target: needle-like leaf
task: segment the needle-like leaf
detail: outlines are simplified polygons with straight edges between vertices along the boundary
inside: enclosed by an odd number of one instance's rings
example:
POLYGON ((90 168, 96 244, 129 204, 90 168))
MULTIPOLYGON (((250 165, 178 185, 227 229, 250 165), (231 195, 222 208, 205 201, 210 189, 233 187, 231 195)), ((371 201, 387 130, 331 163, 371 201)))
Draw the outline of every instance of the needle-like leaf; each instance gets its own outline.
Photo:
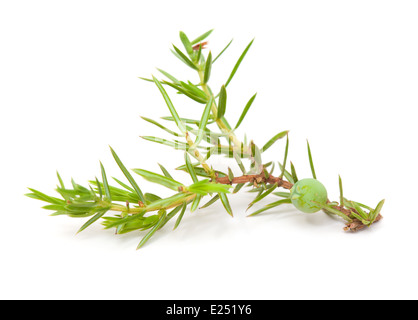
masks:
MULTIPOLYGON (((346 207, 351 209, 355 209, 353 203, 354 202, 347 199, 344 196, 344 203, 346 207)), ((369 212, 373 211, 373 208, 370 207, 359 202, 355 202, 358 203, 356 204, 363 208, 367 210, 369 210, 369 212)))
POLYGON ((122 162, 114 150, 110 147, 112 154, 114 158, 121 170, 132 186, 140 200, 144 203, 145 203, 145 199, 143 194, 141 190, 136 182, 132 176, 122 162))
POLYGON ((308 153, 310 166, 313 178, 317 180, 316 175, 313 162, 312 157, 310 146, 308 140, 307 143, 308 153))
POLYGON ((159 81, 153 76, 153 79, 155 83, 160 91, 163 97, 176 124, 182 133, 186 133, 186 129, 184 124, 181 120, 179 116, 167 93, 159 81))
MULTIPOLYGON (((180 118, 181 121, 183 121, 183 123, 193 124, 198 126, 199 124, 199 120, 195 119, 184 118, 180 118)), ((166 117, 162 117, 160 118, 168 121, 175 121, 173 117, 169 116, 164 116, 166 117)))
POLYGON ((180 192, 172 196, 155 201, 148 205, 147 208, 148 211, 153 211, 170 208, 180 204, 187 200, 192 196, 190 193, 180 192))
POLYGON ((207 179, 208 180, 202 180, 195 183, 191 185, 187 188, 189 192, 197 193, 202 195, 206 195, 209 193, 229 193, 229 189, 233 186, 217 183, 211 182, 207 179))
POLYGON ((348 222, 352 223, 350 222, 354 221, 349 217, 340 211, 335 209, 332 207, 328 205, 324 205, 326 206, 323 206, 323 209, 339 216, 348 222))
POLYGON ((130 187, 126 184, 114 177, 112 177, 116 182, 124 188, 131 192, 135 193, 135 190, 134 189, 130 187))
POLYGON ((113 228, 114 227, 118 227, 125 224, 133 222, 138 222, 144 220, 143 214, 144 215, 146 211, 145 209, 143 212, 135 214, 136 215, 130 215, 123 217, 103 217, 104 221, 106 222, 102 223, 105 227, 105 229, 113 228))
POLYGON ((260 201, 270 194, 271 193, 277 188, 277 183, 275 183, 267 188, 267 190, 263 193, 261 193, 251 202, 246 210, 247 210, 253 206, 256 203, 260 201))
POLYGON ((54 204, 58 204, 58 205, 66 203, 65 202, 65 201, 61 199, 49 196, 41 192, 31 188, 28 188, 28 189, 33 192, 25 195, 27 196, 38 200, 40 200, 54 204))
POLYGON ((278 140, 283 138, 287 135, 289 131, 287 130, 285 131, 283 131, 277 134, 273 137, 265 144, 261 150, 261 152, 264 152, 269 148, 278 140))
POLYGON ((261 152, 257 146, 253 141, 250 142, 251 150, 251 170, 249 170, 253 173, 261 173, 261 170, 263 170, 261 152))
POLYGON ((223 205, 225 209, 231 217, 233 217, 233 213, 228 199, 225 193, 219 193, 220 198, 223 205))
POLYGON ((181 187, 184 185, 179 182, 162 175, 156 173, 141 169, 132 169, 132 172, 133 171, 147 180, 151 182, 159 184, 176 191, 178 191, 179 187, 181 187))
POLYGON ((212 66, 212 54, 210 51, 209 53, 206 61, 204 75, 204 79, 205 80, 202 82, 206 84, 209 80, 212 66))
POLYGON ((233 178, 234 180, 234 175, 230 167, 228 167, 228 177, 231 182, 232 182, 233 178))
POLYGON ((280 178, 282 179, 284 175, 287 159, 288 153, 289 142, 288 133, 286 136, 286 141, 285 152, 284 156, 283 165, 281 171, 280 178))
POLYGON ((223 115, 221 119, 224 124, 227 128, 227 129, 231 131, 232 129, 232 128, 225 117, 223 115))
POLYGON ((175 51, 173 52, 175 55, 177 57, 187 65, 193 69, 198 70, 197 66, 180 50, 175 46, 173 44, 173 47, 175 51))
POLYGON ((106 175, 105 170, 101 162, 100 163, 101 171, 102 175, 103 185, 105 193, 106 200, 110 202, 112 201, 111 193, 109 187, 106 175))
POLYGON ((211 106, 213 102, 213 97, 211 97, 209 101, 206 105, 204 111, 203 111, 201 120, 200 120, 198 133, 194 144, 198 146, 204 136, 206 131, 206 127, 210 116, 211 106))
POLYGON ((363 220, 367 221, 369 217, 368 217, 367 213, 362 210, 362 209, 357 203, 353 201, 352 203, 354 207, 357 212, 361 217, 362 219, 359 220, 363 220))
POLYGON ((236 125, 234 129, 235 131, 238 128, 244 119, 248 111, 256 97, 257 93, 253 95, 247 103, 236 125))
POLYGON ((187 202, 184 202, 182 206, 182 209, 176 221, 175 225, 173 229, 174 231, 177 228, 181 221, 184 215, 185 211, 187 207, 187 202))
POLYGON ((165 176, 170 179, 174 179, 173 178, 168 171, 163 165, 159 164, 158 164, 160 168, 164 175, 165 176))
POLYGON ((142 139, 153 142, 161 144, 166 145, 173 148, 177 150, 188 150, 189 146, 185 143, 177 141, 171 141, 161 138, 150 136, 141 136, 142 139))
POLYGON ((197 209, 202 198, 202 195, 201 194, 197 194, 192 203, 190 211, 193 212, 197 209))
POLYGON ((343 186, 341 177, 339 174, 339 184, 340 200, 340 205, 343 206, 344 206, 344 201, 343 190, 343 186))
POLYGON ((156 121, 152 119, 142 116, 141 117, 142 119, 162 129, 170 134, 175 136, 178 137, 182 136, 182 135, 175 132, 167 128, 156 121))
POLYGON ((274 195, 284 198, 290 198, 290 192, 273 192, 274 195))
POLYGON ((217 59, 223 54, 230 45, 232 43, 233 39, 231 39, 231 40, 224 48, 213 60, 212 64, 214 64, 217 59))
POLYGON ((225 85, 222 85, 220 92, 219 98, 217 115, 217 119, 221 119, 224 115, 226 110, 227 96, 225 85))
POLYGON ((186 51, 191 58, 193 57, 193 53, 194 53, 191 42, 190 41, 186 35, 183 31, 180 31, 180 38, 183 44, 186 51))
POLYGON ((385 200, 386 199, 384 199, 380 201, 376 207, 370 214, 370 221, 371 225, 375 221, 381 210, 384 204, 385 200))
POLYGON ((290 162, 291 170, 291 174, 294 182, 295 184, 298 180, 298 179, 295 168, 292 162, 290 162))
POLYGON ((144 236, 140 242, 137 247, 137 250, 141 248, 154 234, 159 228, 160 226, 164 221, 166 217, 166 213, 163 213, 158 221, 152 229, 144 236))
POLYGON ((220 199, 220 198, 219 194, 216 194, 215 196, 210 199, 207 203, 200 207, 200 209, 202 209, 208 207, 214 203, 218 200, 220 199))
POLYGON ((195 101, 199 103, 204 104, 208 101, 207 100, 206 96, 202 97, 200 93, 198 94, 197 95, 196 90, 190 90, 190 88, 184 88, 188 85, 183 82, 178 83, 180 84, 171 83, 163 80, 162 83, 163 84, 167 85, 177 90, 178 92, 183 94, 195 101))
POLYGON ((182 206, 182 204, 176 207, 171 211, 167 215, 164 221, 160 226, 159 229, 163 228, 167 223, 170 220, 181 210, 182 206))
POLYGON ((250 217, 260 214, 260 213, 278 206, 283 204, 290 203, 291 203, 291 200, 289 199, 284 199, 271 203, 256 211, 249 215, 247 216, 250 217))
POLYGON ((103 194, 102 189, 98 180, 97 177, 95 179, 96 181, 99 194, 101 200, 103 198, 103 194))
MULTIPOLYGON (((176 78, 167 72, 161 69, 157 68, 157 70, 167 77, 169 79, 174 83, 176 84, 180 84, 180 81, 176 78)), ((150 82, 154 81, 151 79, 149 79, 150 82)))
POLYGON ((196 38, 192 41, 191 42, 192 45, 196 44, 207 38, 213 31, 215 29, 212 29, 208 31, 196 38))
POLYGON ((154 194, 150 193, 145 193, 144 196, 147 204, 150 204, 154 202, 162 199, 162 198, 154 194))
POLYGON ((203 44, 199 44, 197 53, 196 57, 195 62, 200 63, 200 62, 203 63, 204 57, 201 55, 203 47, 203 44))
POLYGON ((239 153, 235 151, 233 153, 234 158, 236 161, 241 171, 244 175, 246 174, 246 170, 241 160, 241 157, 243 157, 243 145, 242 143, 239 153))
POLYGON ((191 82, 185 83, 187 82, 180 81, 181 86, 191 94, 195 95, 197 97, 201 98, 206 104, 207 98, 207 94, 202 90, 192 83, 191 82))
POLYGON ((370 224, 370 221, 369 221, 365 219, 360 215, 353 211, 351 213, 352 217, 353 216, 364 224, 366 225, 370 224))
POLYGON ((281 170, 284 170, 284 175, 287 180, 293 184, 296 182, 294 181, 292 176, 291 173, 288 172, 280 162, 278 162, 279 166, 281 170))
MULTIPOLYGON (((201 164, 199 163, 195 163, 197 164, 193 164, 193 166, 197 176, 200 176, 208 178, 211 176, 201 167, 196 167, 201 164)), ((226 175, 226 174, 218 170, 214 170, 214 171, 218 176, 219 177, 225 177, 226 175)), ((180 170, 185 171, 187 172, 187 168, 186 165, 184 165, 177 167, 176 170, 180 170)))
POLYGON ((190 158, 186 152, 184 156, 185 158, 185 160, 187 171, 190 175, 191 176, 194 183, 197 183, 198 181, 198 179, 194 168, 192 164, 191 163, 190 158))
POLYGON ((62 179, 61 176, 60 176, 58 171, 56 171, 57 177, 59 181, 60 185, 61 188, 64 189, 65 189, 65 187, 62 179))
POLYGON ((234 67, 228 79, 225 84, 225 87, 228 86, 228 85, 232 79, 239 67, 244 58, 251 46, 254 40, 254 38, 247 46, 241 55, 234 67))
POLYGON ((79 233, 88 227, 103 216, 109 209, 110 208, 105 208, 100 210, 81 227, 80 228, 77 232, 78 233, 79 233))
POLYGON ((246 183, 240 183, 236 185, 232 193, 233 193, 233 194, 238 192, 245 184, 246 183))

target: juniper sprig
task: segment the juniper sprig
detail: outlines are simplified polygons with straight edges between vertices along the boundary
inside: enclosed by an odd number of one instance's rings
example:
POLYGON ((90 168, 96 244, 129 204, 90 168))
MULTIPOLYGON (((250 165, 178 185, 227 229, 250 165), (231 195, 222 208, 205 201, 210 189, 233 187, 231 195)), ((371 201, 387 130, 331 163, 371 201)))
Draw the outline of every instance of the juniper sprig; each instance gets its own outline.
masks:
POLYGON ((100 163, 101 177, 90 181, 87 187, 78 184, 72 179, 70 187, 66 186, 57 172, 59 184, 56 189, 60 197, 53 197, 31 188, 27 196, 47 202, 43 208, 53 211, 52 215, 67 215, 71 217, 89 218, 78 230, 78 233, 100 219, 106 229, 115 228, 117 235, 133 231, 147 231, 136 248, 142 247, 156 232, 167 224, 171 219, 176 218, 174 229, 178 227, 187 209, 192 212, 199 208, 205 208, 220 200, 227 213, 233 216, 228 196, 250 186, 249 193, 258 193, 248 206, 248 210, 256 203, 270 196, 278 197, 276 200, 253 212, 248 216, 254 216, 284 204, 292 204, 302 212, 311 213, 321 211, 331 215, 338 215, 346 224, 344 231, 356 231, 373 224, 382 218, 380 212, 385 200, 380 201, 374 208, 356 201, 348 200, 343 193, 342 180, 339 176, 339 187, 340 195, 338 201, 329 201, 325 187, 317 180, 309 142, 307 148, 312 178, 299 179, 292 161, 288 162, 289 130, 283 130, 270 139, 260 148, 252 141, 241 141, 234 132, 243 122, 257 95, 252 95, 244 107, 237 123, 232 127, 225 117, 228 101, 228 87, 253 43, 254 39, 247 45, 235 64, 229 76, 220 88, 213 90, 209 85, 213 66, 231 44, 232 40, 216 55, 210 51, 205 55, 208 43, 206 40, 212 29, 191 41, 184 32, 180 32, 180 38, 184 51, 173 45, 172 53, 188 67, 196 71, 198 80, 184 81, 161 69, 156 69, 165 77, 160 80, 153 76, 149 78, 140 78, 155 84, 162 96, 170 113, 161 120, 173 123, 178 127, 176 132, 157 121, 142 116, 143 120, 158 127, 170 135, 171 139, 142 135, 143 139, 179 150, 184 152, 184 163, 176 169, 188 172, 193 183, 188 185, 174 179, 167 169, 159 163, 161 173, 140 169, 128 170, 114 150, 110 148, 112 154, 128 183, 113 178, 117 186, 110 185, 104 166, 100 163), (202 116, 198 119, 191 119, 179 115, 166 89, 170 89, 189 98, 202 106, 202 116), (208 165, 208 159, 214 156, 234 158, 243 175, 235 176, 230 168, 225 173, 208 165), (173 194, 166 198, 150 193, 144 193, 134 178, 132 172, 146 180, 172 190, 173 194), (263 163, 262 158, 263 153, 279 140, 286 138, 285 152, 280 162, 263 163), (276 163, 281 173, 273 176, 276 163), (206 196, 212 197, 204 204, 200 204, 206 196), (289 191, 278 191, 279 187, 289 191), (249 166, 245 167, 244 162, 249 162, 249 166))

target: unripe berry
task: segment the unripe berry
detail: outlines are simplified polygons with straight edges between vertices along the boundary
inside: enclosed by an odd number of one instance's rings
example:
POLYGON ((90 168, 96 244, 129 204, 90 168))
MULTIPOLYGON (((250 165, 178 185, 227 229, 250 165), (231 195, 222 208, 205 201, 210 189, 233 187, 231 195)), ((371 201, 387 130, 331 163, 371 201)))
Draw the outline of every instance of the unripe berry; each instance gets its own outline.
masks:
POLYGON ((293 205, 298 209, 303 212, 308 213, 313 213, 319 211, 323 205, 325 205, 327 201, 327 191, 323 184, 317 180, 310 178, 306 178, 296 182, 290 191, 291 193, 290 198, 293 205))

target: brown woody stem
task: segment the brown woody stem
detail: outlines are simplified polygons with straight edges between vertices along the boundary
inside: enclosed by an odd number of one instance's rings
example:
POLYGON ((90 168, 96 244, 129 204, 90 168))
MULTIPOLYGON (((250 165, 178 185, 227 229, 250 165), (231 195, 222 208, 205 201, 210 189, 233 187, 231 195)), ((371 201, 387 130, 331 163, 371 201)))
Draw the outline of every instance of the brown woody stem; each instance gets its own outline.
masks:
POLYGON ((260 173, 262 174, 250 175, 245 175, 238 177, 234 177, 231 181, 228 176, 224 177, 220 177, 216 178, 216 182, 218 183, 225 184, 235 184, 248 183, 252 183, 255 185, 266 183, 272 184, 277 183, 278 186, 287 189, 291 189, 293 186, 293 184, 287 181, 286 181, 279 177, 275 177, 271 175, 268 176, 270 177, 266 177, 264 173, 260 173))

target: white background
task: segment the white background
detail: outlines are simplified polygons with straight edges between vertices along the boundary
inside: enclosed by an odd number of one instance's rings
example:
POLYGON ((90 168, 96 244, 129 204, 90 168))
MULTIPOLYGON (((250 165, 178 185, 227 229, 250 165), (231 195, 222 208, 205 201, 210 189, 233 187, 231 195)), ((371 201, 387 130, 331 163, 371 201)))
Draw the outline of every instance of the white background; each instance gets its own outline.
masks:
MULTIPOLYGON (((77 1, 2 1, 0 5, 0 165, 1 224, 0 241, 0 298, 7 299, 416 299, 418 281, 416 184, 417 178, 417 146, 416 111, 418 104, 418 3, 413 1, 77 1), (29 186, 53 195, 58 169, 68 185, 72 176, 80 185, 100 174, 99 160, 105 165, 108 175, 124 178, 111 157, 108 145, 113 147, 128 167, 158 171, 157 161, 172 170, 183 162, 183 153, 139 139, 140 135, 166 136, 156 128, 140 119, 139 114, 155 119, 169 114, 156 86, 137 78, 158 75, 157 66, 184 80, 197 80, 196 75, 169 52, 171 44, 180 45, 178 34, 181 29, 193 38, 212 28, 209 47, 215 55, 233 38, 232 46, 213 67, 211 83, 216 90, 224 83, 243 49, 255 37, 254 44, 228 88, 227 118, 234 124, 247 100, 257 91, 257 98, 237 133, 242 139, 244 132, 260 146, 276 133, 286 129, 290 130, 290 157, 302 178, 310 175, 305 139, 310 141, 318 178, 326 185, 331 199, 338 199, 338 173, 342 176, 346 197, 374 206, 384 197, 383 220, 367 230, 353 234, 343 232, 344 222, 321 213, 306 215, 287 206, 253 218, 246 218, 245 208, 255 194, 244 193, 229 197, 236 217, 230 218, 219 204, 193 213, 188 212, 179 228, 173 232, 171 222, 139 251, 135 250, 142 234, 114 235, 113 230, 104 230, 99 223, 75 236, 84 221, 63 216, 50 218, 40 202, 23 196, 29 186)), ((202 108, 169 91, 181 116, 199 116, 202 108)), ((265 153, 265 160, 282 161, 284 142, 280 141, 265 153)), ((142 189, 165 195, 163 191, 137 177, 142 189)), ((187 175, 174 171, 175 177, 189 183, 187 175)), ((210 163, 224 168, 228 163, 221 159, 210 163)), ((272 196, 255 208, 277 199, 272 196)))

